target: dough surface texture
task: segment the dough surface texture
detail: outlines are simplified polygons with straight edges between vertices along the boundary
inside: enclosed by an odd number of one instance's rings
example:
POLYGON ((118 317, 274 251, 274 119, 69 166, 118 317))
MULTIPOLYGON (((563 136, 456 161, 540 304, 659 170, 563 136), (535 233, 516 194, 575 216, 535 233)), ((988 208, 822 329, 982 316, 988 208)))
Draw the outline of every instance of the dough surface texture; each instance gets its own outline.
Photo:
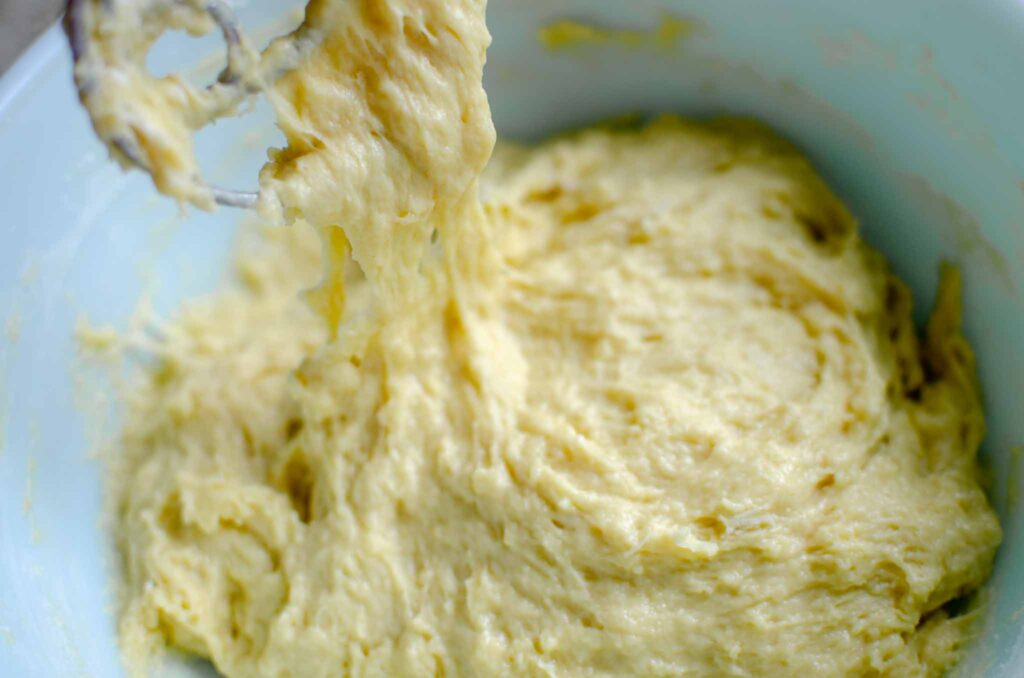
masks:
POLYGON ((940 675, 968 636, 970 616, 951 616, 944 605, 978 589, 989 573, 1001 530, 982 490, 975 456, 985 430, 971 351, 960 334, 958 275, 946 269, 933 315, 921 338, 912 324, 908 291, 858 235, 855 221, 797 150, 753 122, 726 120, 697 124, 668 116, 640 128, 594 128, 529 148, 501 146, 487 165, 495 138, 480 81, 487 37, 483 2, 437 0, 315 2, 306 22, 329 35, 307 62, 275 87, 274 104, 289 143, 264 170, 265 214, 295 223, 250 228, 240 251, 236 286, 185 307, 147 340, 155 358, 131 389, 110 483, 126 583, 120 631, 130 664, 169 646, 208 658, 227 676, 447 675, 480 676, 745 676, 940 675))

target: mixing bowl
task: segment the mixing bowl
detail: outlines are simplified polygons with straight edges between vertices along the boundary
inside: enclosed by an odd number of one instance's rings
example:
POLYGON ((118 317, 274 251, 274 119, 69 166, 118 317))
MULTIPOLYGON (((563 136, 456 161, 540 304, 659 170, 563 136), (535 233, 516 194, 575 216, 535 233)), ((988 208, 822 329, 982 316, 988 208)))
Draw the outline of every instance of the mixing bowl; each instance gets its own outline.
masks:
MULTIPOLYGON (((914 291, 919 320, 932 302, 940 260, 957 262, 964 274, 967 333, 977 351, 990 427, 982 455, 1006 533, 985 601, 981 632, 958 671, 966 675, 1017 676, 1024 674, 1024 523, 1017 445, 1024 444, 1024 137, 1020 124, 1024 100, 1019 74, 1024 61, 1024 3, 1008 0, 774 0, 631 0, 492 0, 488 19, 494 36, 486 82, 498 130, 504 137, 533 138, 613 115, 674 111, 699 117, 723 112, 758 115, 802 146, 861 219, 867 240, 883 251, 914 291), (567 18, 650 31, 667 14, 687 22, 678 40, 634 40, 544 48, 537 40, 538 27, 567 18)), ((88 456, 97 438, 97 411, 108 411, 80 373, 73 334, 78 319, 123 325, 142 295, 164 313, 183 299, 213 289, 224 273, 239 212, 181 214, 177 206, 155 195, 145 175, 120 173, 95 140, 72 91, 68 52, 56 28, 43 36, 0 82, 0 674, 6 676, 113 676, 121 673, 115 639, 116 560, 102 522, 101 466, 88 456)), ((264 108, 200 136, 201 161, 211 179, 222 185, 252 189, 260 160, 276 135, 264 108)), ((162 72, 216 46, 213 39, 161 42, 151 62, 162 72)), ((281 0, 251 0, 238 7, 244 25, 258 35, 272 32, 271 17, 282 12, 281 0)), ((209 671, 182 662, 175 671, 209 671)))

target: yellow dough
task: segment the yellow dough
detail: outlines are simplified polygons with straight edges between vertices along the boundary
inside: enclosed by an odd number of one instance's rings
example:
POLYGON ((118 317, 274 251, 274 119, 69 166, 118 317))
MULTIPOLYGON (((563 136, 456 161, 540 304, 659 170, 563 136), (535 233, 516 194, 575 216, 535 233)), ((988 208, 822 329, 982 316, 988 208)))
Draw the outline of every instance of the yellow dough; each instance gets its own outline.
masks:
POLYGON ((244 241, 238 286, 186 308, 147 339, 156 359, 132 390, 112 477, 117 539, 127 574, 120 634, 133 667, 166 645, 209 658, 227 676, 752 676, 939 675, 968 636, 970 616, 949 616, 945 604, 977 590, 988 574, 1001 531, 979 483, 975 456, 984 432, 971 350, 960 334, 958 278, 948 269, 925 336, 915 335, 907 290, 858 236, 855 222, 798 151, 754 123, 729 120, 698 124, 667 117, 640 129, 596 128, 531 148, 500 147, 477 184, 494 142, 481 76, 487 39, 483 2, 468 0, 312 2, 306 22, 327 37, 271 94, 289 145, 275 154, 262 176, 264 214, 295 223, 254 229, 244 241), (299 294, 323 280, 310 305, 299 294))

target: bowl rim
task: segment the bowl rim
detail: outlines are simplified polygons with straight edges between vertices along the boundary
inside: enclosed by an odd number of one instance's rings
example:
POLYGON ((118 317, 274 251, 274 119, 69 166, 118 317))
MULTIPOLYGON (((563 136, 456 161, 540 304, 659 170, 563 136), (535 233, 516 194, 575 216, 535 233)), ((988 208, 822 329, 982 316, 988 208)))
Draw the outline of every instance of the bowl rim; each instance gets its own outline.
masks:
POLYGON ((31 86, 34 79, 51 64, 57 52, 64 49, 59 21, 54 23, 41 34, 24 50, 4 73, 0 74, 0 121, 8 110, 31 86))

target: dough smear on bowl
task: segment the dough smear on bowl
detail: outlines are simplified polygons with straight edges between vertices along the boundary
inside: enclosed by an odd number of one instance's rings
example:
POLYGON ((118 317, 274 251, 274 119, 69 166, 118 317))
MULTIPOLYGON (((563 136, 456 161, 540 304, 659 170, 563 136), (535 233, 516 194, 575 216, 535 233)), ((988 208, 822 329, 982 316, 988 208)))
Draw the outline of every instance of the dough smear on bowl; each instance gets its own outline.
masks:
POLYGON ((239 258, 239 285, 184 309, 165 327, 125 405, 123 432, 111 471, 117 538, 126 571, 121 636, 131 667, 168 645, 207 658, 226 676, 750 675, 754 676, 937 675, 950 666, 970 629, 970 615, 951 615, 949 604, 978 589, 988 574, 1001 531, 980 484, 975 456, 984 431, 971 350, 960 334, 958 276, 948 269, 924 337, 914 333, 908 291, 858 235, 855 222, 798 151, 754 123, 724 120, 700 125, 668 116, 640 129, 595 128, 530 148, 501 147, 489 163, 494 137, 481 79, 487 41, 483 2, 464 0, 312 2, 306 17, 328 36, 271 94, 289 145, 276 153, 261 176, 264 212, 275 226, 253 229, 239 258))

